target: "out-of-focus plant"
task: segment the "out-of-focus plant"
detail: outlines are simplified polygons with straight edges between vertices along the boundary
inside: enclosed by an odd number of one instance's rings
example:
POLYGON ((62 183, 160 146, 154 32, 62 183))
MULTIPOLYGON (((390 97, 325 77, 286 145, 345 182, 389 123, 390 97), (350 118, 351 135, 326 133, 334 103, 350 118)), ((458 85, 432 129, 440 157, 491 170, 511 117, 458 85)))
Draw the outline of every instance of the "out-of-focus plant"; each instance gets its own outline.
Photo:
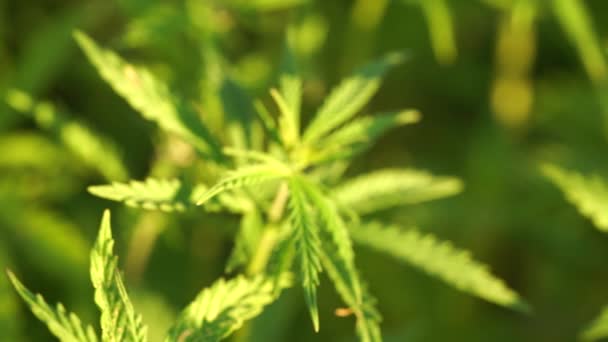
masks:
MULTIPOLYGON (((562 191, 567 200, 576 207, 580 214, 590 219, 596 228, 603 232, 608 232, 608 213, 605 211, 608 206, 608 184, 604 179, 597 175, 586 176, 574 171, 567 170, 552 164, 547 164, 542 166, 542 171, 545 176, 562 191)), ((581 334, 582 340, 596 340, 608 337, 608 306, 601 313, 581 334)))
POLYGON ((430 38, 435 56, 438 61, 443 64, 449 64, 453 63, 457 56, 457 51, 453 18, 452 13, 446 0, 405 0, 405 2, 413 2, 420 7, 426 20, 430 38))
POLYGON ((582 0, 558 0, 550 1, 528 0, 484 0, 489 4, 500 9, 504 13, 499 25, 496 53, 496 77, 492 91, 492 102, 493 110, 499 122, 508 127, 517 129, 526 125, 534 100, 533 84, 529 77, 536 58, 536 37, 535 22, 546 15, 553 14, 559 23, 567 38, 576 49, 584 68, 594 85, 599 89, 604 89, 606 81, 606 60, 598 38, 593 27, 592 20, 585 5, 582 0))
MULTIPOLYGON (((105 211, 96 242, 91 252, 90 263, 90 274, 95 292, 95 301, 101 312, 101 338, 90 325, 83 326, 79 316, 70 312, 60 303, 53 309, 40 294, 34 295, 9 271, 8 276, 19 294, 27 302, 35 316, 45 323, 53 334, 61 341, 147 341, 148 327, 143 324, 141 315, 136 313, 128 294, 120 272, 117 267, 117 258, 113 253, 114 242, 110 225, 110 211, 105 211)), ((207 289, 203 289, 200 293, 187 307, 169 330, 166 341, 215 341, 225 338, 241 326, 243 322, 259 314, 264 306, 270 303, 290 281, 285 273, 273 282, 261 276, 249 278, 237 277, 228 281, 221 279, 207 289)))
MULTIPOLYGON (((204 166, 188 172, 190 179, 149 179, 91 187, 90 192, 98 196, 148 210, 189 211, 224 212, 241 217, 240 229, 234 238, 234 248, 226 267, 227 272, 241 271, 245 274, 227 282, 221 281, 202 293, 183 313, 169 335, 169 340, 217 341, 227 336, 246 320, 258 314, 263 306, 275 300, 286 285, 284 275, 294 272, 303 289, 314 330, 320 327, 317 296, 321 272, 326 271, 346 307, 336 311, 339 316, 355 316, 357 333, 362 341, 381 341, 380 318, 373 298, 356 267, 353 242, 381 251, 424 271, 463 291, 503 306, 519 309, 526 307, 518 295, 466 252, 415 229, 404 230, 389 223, 373 219, 370 214, 397 206, 422 202, 455 194, 462 189, 461 181, 452 177, 438 177, 415 169, 384 169, 345 179, 344 174, 354 158, 366 150, 387 130, 419 121, 420 115, 416 110, 401 110, 355 118, 380 88, 383 75, 391 68, 403 62, 403 53, 393 53, 366 65, 344 80, 332 90, 305 128, 302 124, 302 82, 293 48, 293 36, 287 35, 285 60, 277 89, 269 91, 279 111, 276 119, 262 102, 249 103, 237 84, 225 78, 218 89, 228 95, 219 102, 223 109, 215 129, 210 129, 193 106, 175 94, 148 69, 129 64, 112 51, 101 48, 84 33, 75 33, 76 39, 104 80, 145 118, 156 123, 163 131, 182 140, 192 147, 204 166)), ((133 311, 111 253, 110 217, 106 213, 92 257, 91 271, 96 293, 96 301, 102 310, 102 340, 118 335, 131 340, 144 340, 145 329, 133 311)), ((92 330, 84 330, 73 315, 68 320, 63 306, 54 311, 39 297, 34 297, 11 276, 15 285, 37 316, 46 322, 53 333, 64 339, 95 340, 92 330)))
MULTIPOLYGON (((80 122, 71 119, 69 115, 48 101, 35 101, 30 95, 18 90, 10 90, 6 95, 6 103, 15 110, 36 123, 45 134, 21 132, 0 136, 0 169, 2 173, 0 180, 0 197, 5 204, 0 211, 0 238, 2 242, 2 264, 14 268, 19 265, 10 256, 19 256, 21 263, 45 266, 38 270, 40 275, 57 277, 76 295, 86 291, 76 275, 86 268, 87 245, 85 236, 73 220, 52 209, 57 203, 79 191, 86 183, 87 176, 95 175, 111 180, 128 178, 128 174, 110 139, 100 135, 80 122)), ((7 322, 20 318, 6 293, 5 310, 7 322)), ((19 340, 20 332, 7 328, 7 334, 3 337, 19 340)))

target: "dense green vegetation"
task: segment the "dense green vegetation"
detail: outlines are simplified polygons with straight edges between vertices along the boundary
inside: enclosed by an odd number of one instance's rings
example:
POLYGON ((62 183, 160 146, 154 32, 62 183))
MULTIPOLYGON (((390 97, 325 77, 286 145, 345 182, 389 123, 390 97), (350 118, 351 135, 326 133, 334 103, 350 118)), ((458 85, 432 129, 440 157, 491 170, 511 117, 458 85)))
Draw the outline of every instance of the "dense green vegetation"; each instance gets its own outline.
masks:
POLYGON ((8 274, 0 279, 0 339, 12 341, 106 341, 515 341, 596 339, 608 336, 608 275, 603 266, 608 257, 608 165, 602 156, 608 139, 608 99, 606 53, 608 5, 598 0, 470 0, 364 0, 346 1, 282 0, 22 2, 0 1, 0 265, 8 274))

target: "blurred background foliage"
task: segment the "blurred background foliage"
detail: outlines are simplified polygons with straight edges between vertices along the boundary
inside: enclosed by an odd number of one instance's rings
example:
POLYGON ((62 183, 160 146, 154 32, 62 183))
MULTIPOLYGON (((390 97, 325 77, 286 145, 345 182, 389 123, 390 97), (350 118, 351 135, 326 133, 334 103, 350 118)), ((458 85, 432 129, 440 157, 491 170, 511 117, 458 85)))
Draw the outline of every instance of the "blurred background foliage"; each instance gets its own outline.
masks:
MULTIPOLYGON (((466 190, 453 198, 381 213, 382 218, 407 226, 412 223, 468 249, 525 298, 534 310, 527 316, 464 295, 418 271, 361 248, 356 260, 379 301, 386 341, 572 341, 608 300, 606 262, 608 258, 608 238, 591 226, 540 173, 540 163, 550 162, 581 172, 608 176, 608 160, 603 158, 608 142, 608 100, 606 54, 608 43, 608 3, 601 0, 332 0, 196 0, 174 1, 149 0, 29 1, 0 0, 0 92, 5 100, 0 105, 0 268, 11 267, 34 291, 45 293, 50 303, 60 299, 87 322, 97 321, 88 278, 88 255, 103 207, 113 208, 119 252, 136 305, 152 328, 151 337, 159 339, 178 311, 201 288, 223 274, 238 221, 229 215, 147 212, 95 198, 85 191, 88 185, 148 177, 184 177, 205 165, 183 141, 162 133, 133 110, 103 82, 72 39, 73 29, 81 29, 136 64, 147 66, 177 93, 210 113, 223 111, 248 112, 240 101, 222 99, 222 88, 233 83, 248 91, 239 95, 269 101, 268 89, 276 85, 281 63, 285 29, 292 24, 296 50, 304 75, 304 118, 322 100, 328 89, 357 66, 388 51, 407 49, 409 62, 390 73, 369 111, 414 107, 424 113, 421 124, 393 131, 351 167, 350 175, 381 167, 418 167, 463 178, 466 190)), ((353 319, 331 315, 341 302, 329 287, 320 287, 320 311, 324 318, 320 334, 314 335, 299 291, 289 291, 248 329, 253 341, 353 341, 353 319)), ((5 277, 0 277, 0 340, 5 341, 51 341, 45 327, 37 322, 16 296, 5 277)), ((222 116, 204 118, 215 132, 223 130, 222 116)))

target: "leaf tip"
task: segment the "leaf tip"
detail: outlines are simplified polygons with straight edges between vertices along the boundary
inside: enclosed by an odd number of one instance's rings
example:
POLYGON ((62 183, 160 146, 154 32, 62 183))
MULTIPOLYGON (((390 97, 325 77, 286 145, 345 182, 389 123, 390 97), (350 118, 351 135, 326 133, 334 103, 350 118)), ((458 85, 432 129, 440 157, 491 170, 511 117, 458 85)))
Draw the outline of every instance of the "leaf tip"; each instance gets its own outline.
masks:
POLYGON ((317 302, 316 297, 316 293, 313 289, 312 291, 306 291, 306 301, 308 305, 309 312, 313 326, 314 331, 317 333, 319 332, 320 323, 319 322, 319 316, 317 302))
POLYGON ((5 272, 8 278, 12 280, 12 279, 16 277, 15 276, 13 272, 8 268, 5 268, 5 272))
POLYGON ((101 185, 92 185, 87 187, 87 192, 95 196, 102 197, 100 194, 102 192, 103 186, 101 185))
POLYGON ((12 284, 15 289, 20 293, 24 286, 22 284, 14 273, 8 268, 6 268, 5 271, 7 276, 9 280, 12 284))
POLYGON ((405 110, 399 113, 397 117, 397 122, 400 124, 405 124, 416 123, 420 121, 422 117, 421 113, 417 110, 410 109, 412 110, 405 110))
POLYGON ((99 236, 98 239, 112 239, 111 226, 110 221, 111 223, 111 214, 109 209, 105 209, 103 213, 99 232, 99 236))
POLYGON ((82 31, 78 29, 74 29, 72 32, 72 36, 81 47, 86 44, 90 41, 90 38, 82 31))
POLYGON ((510 305, 511 308, 516 311, 527 315, 532 315, 533 313, 533 308, 527 302, 522 299, 517 299, 514 303, 510 305))

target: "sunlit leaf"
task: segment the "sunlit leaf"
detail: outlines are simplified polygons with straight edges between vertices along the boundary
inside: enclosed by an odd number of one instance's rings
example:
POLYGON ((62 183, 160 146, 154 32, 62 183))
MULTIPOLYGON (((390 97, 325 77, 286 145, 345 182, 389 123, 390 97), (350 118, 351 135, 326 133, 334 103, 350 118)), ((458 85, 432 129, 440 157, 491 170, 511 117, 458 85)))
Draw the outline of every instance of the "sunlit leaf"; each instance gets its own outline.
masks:
POLYGON ((578 173, 566 170, 554 165, 547 164, 542 167, 543 174, 556 185, 564 194, 568 201, 574 205, 582 215, 591 219, 596 227, 601 231, 608 232, 608 213, 606 209, 608 206, 608 185, 603 179, 598 176, 594 176, 586 177, 578 173))
POLYGON ((62 304, 57 304, 55 309, 48 305, 42 296, 33 294, 16 278, 14 274, 9 271, 8 275, 13 285, 19 294, 28 305, 35 316, 46 324, 51 333, 63 342, 94 342, 98 341, 97 337, 91 326, 83 327, 79 318, 73 313, 68 313, 62 304))
POLYGON ((93 40, 81 32, 76 32, 74 36, 88 57, 100 74, 112 87, 122 97, 146 119, 154 121, 162 128, 183 138, 194 146, 205 156, 217 160, 221 160, 221 152, 217 143, 202 123, 194 110, 171 93, 165 84, 160 81, 148 70, 128 64, 112 51, 100 48, 93 40))
POLYGON ((106 211, 103 216, 97 240, 91 254, 91 265, 90 270, 92 283, 95 289, 95 301, 101 311, 102 340, 107 341, 119 341, 142 342, 146 341, 147 329, 143 324, 141 316, 136 314, 129 298, 120 273, 117 268, 117 258, 113 253, 114 242, 110 225, 110 212, 106 211))
POLYGON ((262 164, 247 166, 237 169, 228 173, 226 177, 225 177, 198 198, 197 205, 202 204, 222 192, 242 187, 255 185, 275 179, 287 176, 290 171, 283 166, 271 163, 265 163, 267 164, 262 164))
POLYGON ((413 169, 384 169, 359 176, 344 182, 336 187, 332 193, 340 205, 362 214, 366 214, 376 211, 402 205, 418 203, 453 195, 461 191, 463 186, 461 181, 454 177, 434 176, 427 172, 413 169))
POLYGON ((589 341, 593 341, 607 337, 608 337, 608 308, 604 308, 598 317, 582 332, 581 337, 584 340, 589 341))
POLYGON ((353 225, 350 230, 354 240, 358 243, 378 251, 386 253, 399 260, 416 267, 458 289, 496 304, 520 310, 527 310, 527 306, 521 299, 518 294, 506 286, 504 282, 490 273, 486 266, 474 260, 468 251, 462 250, 455 247, 449 242, 443 242, 430 234, 423 234, 414 229, 403 231, 395 226, 384 226, 378 223, 370 223, 359 226, 353 225))
MULTIPOLYGON (((262 276, 258 276, 251 279, 241 276, 227 281, 222 279, 215 282, 212 286, 201 291, 193 302, 182 312, 177 321, 170 330, 167 341, 187 341, 214 342, 219 341, 227 337, 242 326, 244 322, 260 314, 264 307, 277 299, 281 291, 276 291, 274 282, 262 276)), ((290 286, 291 280, 285 275, 278 284, 281 289, 290 286)))
POLYGON ((392 53, 379 60, 373 62, 361 68, 351 76, 345 79, 336 87, 331 92, 317 112, 312 121, 305 130, 304 137, 304 141, 309 142, 313 142, 350 119, 366 105, 379 88, 384 74, 392 67, 403 62, 406 57, 401 53, 392 53))
POLYGON ((554 11, 563 29, 565 30, 568 37, 576 47, 586 70, 592 80, 599 82, 605 80, 607 71, 605 57, 596 34, 593 29, 592 20, 586 8, 585 3, 581 0, 554 0, 552 2, 554 11))
POLYGON ((296 256, 298 260, 300 276, 305 295, 306 302, 308 306, 313 325, 315 331, 319 331, 319 319, 317 303, 317 288, 319 284, 319 274, 322 270, 321 263, 319 258, 321 245, 321 241, 319 238, 319 230, 313 219, 311 211, 311 205, 308 200, 302 182, 299 178, 294 176, 289 181, 290 198, 289 199, 290 221, 293 228, 293 238, 297 251, 296 256))
POLYGON ((144 181, 137 181, 133 180, 128 183, 123 183, 115 182, 110 185, 103 185, 91 186, 87 189, 92 194, 105 199, 122 202, 129 206, 142 208, 147 210, 178 211, 184 211, 195 204, 197 198, 206 190, 205 186, 201 185, 191 188, 186 186, 176 179, 159 179, 149 178, 144 181))

